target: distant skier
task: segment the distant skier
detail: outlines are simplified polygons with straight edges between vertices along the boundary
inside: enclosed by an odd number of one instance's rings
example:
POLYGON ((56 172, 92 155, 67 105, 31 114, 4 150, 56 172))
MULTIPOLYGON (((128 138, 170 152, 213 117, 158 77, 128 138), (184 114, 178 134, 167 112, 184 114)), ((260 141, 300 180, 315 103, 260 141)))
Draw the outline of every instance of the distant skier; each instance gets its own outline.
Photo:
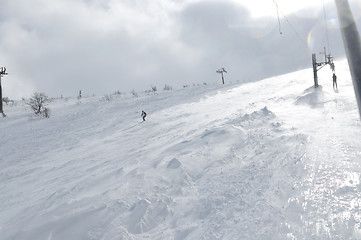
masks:
POLYGON ((338 87, 337 86, 337 77, 335 73, 333 73, 333 87, 335 91, 338 87))
POLYGON ((141 116, 143 119, 144 122, 147 115, 146 112, 142 111, 141 116))

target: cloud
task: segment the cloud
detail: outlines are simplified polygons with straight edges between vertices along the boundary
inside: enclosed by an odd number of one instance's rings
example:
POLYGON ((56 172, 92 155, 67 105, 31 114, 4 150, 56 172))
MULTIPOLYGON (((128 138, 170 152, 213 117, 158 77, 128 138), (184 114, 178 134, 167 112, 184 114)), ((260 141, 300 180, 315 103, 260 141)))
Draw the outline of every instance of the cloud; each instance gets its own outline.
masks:
MULTIPOLYGON (((149 89, 151 85, 161 86, 167 84, 177 87, 187 84, 209 82, 221 82, 215 71, 224 66, 228 71, 225 81, 251 81, 303 68, 310 67, 310 52, 323 50, 319 39, 324 38, 321 12, 311 18, 302 18, 298 16, 288 16, 288 22, 281 18, 282 35, 279 34, 278 20, 272 17, 254 18, 250 13, 239 1, 227 0, 222 1, 208 0, 189 1, 183 0, 155 0, 151 1, 131 0, 118 1, 114 0, 54 0, 50 2, 45 0, 5 0, 0 10, 0 63, 8 68, 9 74, 3 82, 4 96, 15 97, 27 97, 31 91, 42 91, 51 96, 75 96, 81 88, 84 94, 106 94, 117 90, 124 91, 149 89), (289 23, 300 33, 298 38, 289 23), (305 42, 300 42, 299 37, 305 42)), ((341 38, 337 29, 331 29, 329 33, 337 56, 343 54, 341 38)))
POLYGON ((200 62, 208 63, 210 68, 203 70, 213 73, 213 70, 219 67, 224 67, 229 70, 229 77, 235 80, 246 81, 258 79, 268 75, 275 74, 280 67, 274 64, 282 64, 282 57, 287 58, 288 49, 276 46, 290 40, 286 34, 284 38, 279 37, 278 27, 273 18, 267 18, 253 19, 245 7, 232 1, 203 1, 193 4, 189 4, 182 12, 179 20, 182 27, 181 38, 188 45, 202 49, 203 58, 200 62), (278 48, 278 52, 273 50, 278 48))
MULTIPOLYGON (((326 41, 326 32, 324 24, 323 11, 317 12, 311 18, 306 14, 307 18, 293 14, 281 19, 280 26, 276 18, 269 17, 253 18, 246 8, 237 1, 216 1, 208 0, 188 4, 181 13, 179 19, 182 29, 180 39, 190 46, 196 46, 203 54, 203 62, 210 64, 211 68, 224 67, 229 70, 228 77, 234 80, 250 81, 281 74, 310 66, 311 53, 322 51, 324 46, 328 45, 326 41), (310 37, 314 39, 312 47, 307 40, 310 32, 310 37)), ((328 32, 332 46, 333 54, 338 57, 343 55, 342 42, 338 30, 329 28, 328 32)), ((329 7, 330 17, 334 18, 336 14, 335 10, 329 7)), ((212 69, 204 69, 210 72, 212 69)))
POLYGON ((141 75, 151 71, 151 58, 147 54, 151 53, 156 46, 152 46, 152 42, 162 37, 156 28, 157 20, 151 19, 147 14, 147 9, 143 13, 129 4, 120 4, 115 1, 109 1, 98 8, 100 1, 86 1, 82 2, 64 1, 54 1, 50 4, 46 1, 20 1, 15 0, 7 4, 7 12, 14 13, 1 21, 1 30, 5 37, 0 40, 0 49, 3 54, 2 61, 7 63, 9 71, 21 72, 17 81, 25 81, 32 82, 37 89, 59 95, 62 93, 69 94, 83 88, 90 92, 98 90, 102 91, 119 88, 121 84, 116 83, 128 83, 134 81, 133 75, 141 75), (150 64, 145 66, 144 61, 148 60, 150 64))

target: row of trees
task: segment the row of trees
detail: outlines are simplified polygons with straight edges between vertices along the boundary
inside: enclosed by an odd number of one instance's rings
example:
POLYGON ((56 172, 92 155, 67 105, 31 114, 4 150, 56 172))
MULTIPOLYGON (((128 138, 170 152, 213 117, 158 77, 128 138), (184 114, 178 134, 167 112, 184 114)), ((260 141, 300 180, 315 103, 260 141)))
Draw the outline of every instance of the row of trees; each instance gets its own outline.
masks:
MULTIPOLYGON (((48 104, 49 100, 48 96, 44 93, 37 93, 36 91, 30 99, 28 104, 34 112, 37 115, 42 116, 48 118, 50 117, 50 109, 45 106, 48 104)), ((11 101, 9 98, 5 97, 3 99, 2 95, 1 82, 1 78, 3 75, 7 75, 5 67, 1 67, 0 72, 0 112, 4 117, 6 116, 3 111, 2 106, 3 101, 7 104, 11 101)), ((215 72, 221 74, 222 78, 222 82, 224 85, 224 76, 223 74, 228 72, 223 68, 220 69, 215 72)), ((153 92, 153 93, 157 92, 157 87, 155 86, 151 86, 151 90, 145 92, 153 92)), ((109 101, 111 100, 111 96, 106 94, 103 98, 103 99, 109 101)), ((165 85, 163 90, 172 90, 172 87, 169 85, 165 85)), ((138 93, 134 90, 130 93, 132 93, 134 97, 138 97, 138 93)), ((81 91, 80 89, 78 99, 81 99, 82 95, 81 91)), ((183 86, 184 87, 187 85, 183 86)))
MULTIPOLYGON (((40 93, 36 92, 32 95, 27 103, 35 114, 35 115, 47 118, 51 117, 50 116, 50 108, 47 107, 50 101, 49 97, 44 93, 40 93)), ((104 97, 103 95, 103 100, 110 101, 114 98, 110 95, 105 95, 104 97)), ((3 99, 2 97, 2 102, 6 103, 8 105, 9 102, 13 102, 8 97, 4 97, 3 99)), ((151 90, 148 91, 154 93, 158 90, 156 86, 151 86, 151 90)), ((172 87, 168 85, 165 85, 164 90, 172 90, 172 87)), ((138 97, 138 93, 134 90, 131 92, 133 96, 138 97)), ((82 96, 81 89, 79 92, 78 99, 80 100, 82 96)), ((120 94, 120 91, 118 91, 114 94, 120 94)))
MULTIPOLYGON (((28 102, 26 104, 30 106, 35 115, 42 117, 49 118, 50 116, 50 108, 48 108, 48 104, 49 104, 51 100, 45 93, 41 93, 35 92, 30 98, 28 102)), ((157 87, 152 85, 150 90, 144 91, 147 93, 156 93, 157 91, 157 87)), ((15 102, 11 100, 7 97, 3 97, 1 101, 7 104, 7 105, 12 102, 13 103, 15 102)), ((105 95, 104 97, 103 95, 103 100, 107 101, 111 101, 114 97, 111 95, 105 95)), ((168 91, 173 89, 172 86, 166 84, 163 89, 164 91, 168 91)), ((138 97, 138 93, 134 90, 132 90, 131 93, 134 97, 138 97)), ((78 99, 80 100, 82 96, 81 89, 79 92, 78 99)), ((120 91, 118 91, 114 94, 121 95, 120 91)), ((190 85, 185 85, 184 88, 189 86, 190 85)), ((202 84, 206 86, 206 83, 202 84)))

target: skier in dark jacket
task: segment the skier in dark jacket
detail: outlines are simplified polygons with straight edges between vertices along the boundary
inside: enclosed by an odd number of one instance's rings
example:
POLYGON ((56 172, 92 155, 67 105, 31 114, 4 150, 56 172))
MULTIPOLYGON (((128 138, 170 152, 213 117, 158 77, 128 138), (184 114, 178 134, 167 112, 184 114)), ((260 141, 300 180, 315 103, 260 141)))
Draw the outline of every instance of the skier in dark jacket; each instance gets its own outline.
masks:
POLYGON ((333 73, 333 87, 335 91, 338 87, 337 86, 337 75, 336 77, 335 73, 333 73))
POLYGON ((141 116, 143 119, 144 122, 147 115, 144 111, 142 111, 141 116))

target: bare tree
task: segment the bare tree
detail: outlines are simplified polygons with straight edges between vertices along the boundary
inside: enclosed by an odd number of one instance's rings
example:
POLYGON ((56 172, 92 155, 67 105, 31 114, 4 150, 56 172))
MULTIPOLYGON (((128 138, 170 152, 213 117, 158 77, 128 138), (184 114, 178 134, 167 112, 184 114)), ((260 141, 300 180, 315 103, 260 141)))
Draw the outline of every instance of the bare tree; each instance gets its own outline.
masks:
POLYGON ((165 92, 167 90, 172 90, 172 86, 166 84, 164 87, 165 92))
POLYGON ((10 101, 11 101, 8 97, 4 97, 3 96, 2 101, 6 103, 7 106, 10 101))
POLYGON ((111 94, 108 94, 104 95, 102 99, 104 100, 102 101, 108 101, 109 102, 113 100, 113 96, 111 94))
POLYGON ((34 112, 37 116, 38 115, 48 118, 50 117, 50 109, 46 107, 46 106, 50 100, 49 100, 48 96, 44 93, 38 93, 36 91, 30 99, 28 104, 34 112))
POLYGON ((157 87, 155 86, 151 86, 151 91, 154 93, 156 93, 157 89, 157 87))
POLYGON ((138 97, 138 93, 133 89, 131 92, 133 96, 134 97, 138 97))

